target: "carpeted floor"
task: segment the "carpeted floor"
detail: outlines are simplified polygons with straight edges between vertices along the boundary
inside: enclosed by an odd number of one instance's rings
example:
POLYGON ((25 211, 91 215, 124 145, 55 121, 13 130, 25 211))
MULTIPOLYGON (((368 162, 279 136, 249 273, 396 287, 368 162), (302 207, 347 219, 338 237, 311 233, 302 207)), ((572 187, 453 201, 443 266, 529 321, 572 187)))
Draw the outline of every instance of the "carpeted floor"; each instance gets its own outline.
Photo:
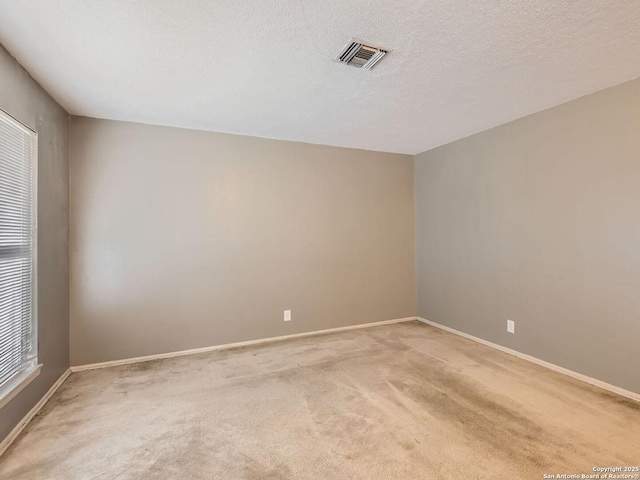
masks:
POLYGON ((16 480, 32 479, 225 479, 336 479, 542 479, 544 474, 592 474, 593 467, 640 465, 640 404, 415 321, 248 347, 73 374, 0 460, 0 478, 16 480))

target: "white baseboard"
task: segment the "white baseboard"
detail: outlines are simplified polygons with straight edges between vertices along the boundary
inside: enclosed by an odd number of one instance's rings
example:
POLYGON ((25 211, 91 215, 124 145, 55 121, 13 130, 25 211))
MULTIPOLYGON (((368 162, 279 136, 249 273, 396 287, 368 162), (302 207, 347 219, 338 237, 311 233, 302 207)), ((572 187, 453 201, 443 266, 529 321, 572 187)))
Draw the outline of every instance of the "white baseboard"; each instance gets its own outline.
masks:
POLYGON ((7 450, 32 419, 34 418, 47 402, 65 381, 71 373, 71 369, 67 369, 38 402, 20 421, 9 434, 9 435, 0 442, 0 456, 7 450))
POLYGON ((255 345, 290 339, 378 326, 417 320, 432 326, 528 361, 620 395, 640 402, 640 394, 630 391, 556 365, 537 358, 482 339, 420 317, 407 317, 398 319, 328 329, 248 341, 153 355, 91 364, 71 367, 65 371, 42 398, 13 429, 5 439, 0 442, 0 456, 8 449, 28 424, 38 413, 69 376, 73 372, 118 366, 166 358, 170 358, 239 347, 255 345))
POLYGON ((537 358, 479 338, 474 336, 417 316, 416 319, 424 323, 443 330, 487 346, 536 364, 585 382, 595 386, 634 400, 640 401, 640 394, 616 386, 605 382, 576 372, 537 358))
POLYGON ((131 364, 162 359, 203 353, 232 348, 256 345, 278 341, 344 331, 404 322, 416 320, 415 316, 363 324, 354 325, 301 333, 240 342, 199 348, 144 356, 111 361, 102 362, 71 367, 71 372, 76 372, 131 364))

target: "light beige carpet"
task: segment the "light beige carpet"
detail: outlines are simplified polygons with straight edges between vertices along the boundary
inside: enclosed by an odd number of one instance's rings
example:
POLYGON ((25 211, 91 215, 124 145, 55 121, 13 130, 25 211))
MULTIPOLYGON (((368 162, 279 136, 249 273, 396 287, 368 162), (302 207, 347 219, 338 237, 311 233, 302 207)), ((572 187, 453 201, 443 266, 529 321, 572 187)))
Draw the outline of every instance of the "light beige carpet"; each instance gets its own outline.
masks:
POLYGON ((544 474, 592 473, 593 466, 640 465, 640 404, 418 322, 409 322, 249 347, 73 374, 0 461, 0 478, 13 480, 34 479, 296 479, 348 480, 358 479, 542 479, 544 474))

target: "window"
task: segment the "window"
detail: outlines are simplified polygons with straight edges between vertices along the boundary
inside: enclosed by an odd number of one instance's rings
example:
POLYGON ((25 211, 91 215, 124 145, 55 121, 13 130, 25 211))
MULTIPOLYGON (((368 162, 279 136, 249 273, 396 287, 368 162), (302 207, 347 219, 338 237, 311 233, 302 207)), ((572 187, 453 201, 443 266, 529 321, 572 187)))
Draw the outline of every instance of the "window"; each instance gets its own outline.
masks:
POLYGON ((37 138, 36 134, 0 110, 0 399, 8 394, 37 369, 37 342, 35 288, 36 233, 36 174, 37 138))

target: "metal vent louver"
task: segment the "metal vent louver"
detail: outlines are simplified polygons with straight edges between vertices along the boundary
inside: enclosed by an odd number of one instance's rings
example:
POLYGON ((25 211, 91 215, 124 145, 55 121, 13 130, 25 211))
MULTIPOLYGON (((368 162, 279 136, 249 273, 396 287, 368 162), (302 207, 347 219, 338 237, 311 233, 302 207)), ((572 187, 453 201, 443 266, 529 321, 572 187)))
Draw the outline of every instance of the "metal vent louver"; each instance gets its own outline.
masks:
POLYGON ((370 70, 390 51, 369 45, 367 45, 360 41, 352 39, 341 51, 337 58, 337 61, 359 68, 370 70))

